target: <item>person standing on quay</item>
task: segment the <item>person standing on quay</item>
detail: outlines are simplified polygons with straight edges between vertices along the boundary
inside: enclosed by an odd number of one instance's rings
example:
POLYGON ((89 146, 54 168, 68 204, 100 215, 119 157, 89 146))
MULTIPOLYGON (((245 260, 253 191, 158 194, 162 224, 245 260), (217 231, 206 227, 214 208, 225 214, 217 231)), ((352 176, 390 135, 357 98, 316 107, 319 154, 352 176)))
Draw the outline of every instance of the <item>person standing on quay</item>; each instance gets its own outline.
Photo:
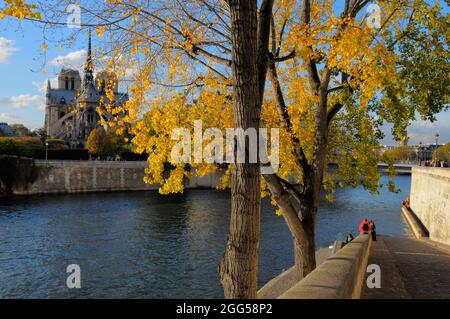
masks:
POLYGON ((370 220, 370 229, 373 242, 374 241, 376 241, 376 226, 373 220, 370 220))

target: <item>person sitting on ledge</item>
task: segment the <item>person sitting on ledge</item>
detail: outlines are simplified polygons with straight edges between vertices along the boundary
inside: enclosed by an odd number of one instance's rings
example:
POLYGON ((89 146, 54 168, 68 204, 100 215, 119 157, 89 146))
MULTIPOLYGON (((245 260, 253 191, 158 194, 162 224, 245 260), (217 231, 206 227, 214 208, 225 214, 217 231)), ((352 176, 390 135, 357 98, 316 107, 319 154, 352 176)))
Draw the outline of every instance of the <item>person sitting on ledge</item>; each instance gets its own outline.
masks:
POLYGON ((408 209, 410 208, 410 202, 409 197, 406 197, 406 198, 403 202, 402 204, 408 209))
POLYGON ((348 234, 344 243, 345 246, 347 244, 354 240, 354 235, 353 237, 352 233, 348 233, 348 234))
POLYGON ((361 223, 359 227, 359 229, 361 233, 368 234, 370 230, 370 226, 369 222, 367 218, 365 218, 361 223))

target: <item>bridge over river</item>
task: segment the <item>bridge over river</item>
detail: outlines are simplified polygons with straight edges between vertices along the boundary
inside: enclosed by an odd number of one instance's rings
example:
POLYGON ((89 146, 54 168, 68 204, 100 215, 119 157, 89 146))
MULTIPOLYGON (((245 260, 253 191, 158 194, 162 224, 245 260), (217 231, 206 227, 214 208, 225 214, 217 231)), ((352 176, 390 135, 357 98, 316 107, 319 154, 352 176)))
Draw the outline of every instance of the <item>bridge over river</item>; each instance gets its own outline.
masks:
MULTIPOLYGON (((413 167, 417 167, 419 165, 407 164, 394 164, 394 167, 397 175, 411 175, 413 167)), ((388 173, 388 164, 384 163, 379 163, 378 166, 378 170, 383 173, 388 173)), ((335 167, 337 170, 337 164, 333 163, 329 163, 329 167, 332 171, 335 167)))

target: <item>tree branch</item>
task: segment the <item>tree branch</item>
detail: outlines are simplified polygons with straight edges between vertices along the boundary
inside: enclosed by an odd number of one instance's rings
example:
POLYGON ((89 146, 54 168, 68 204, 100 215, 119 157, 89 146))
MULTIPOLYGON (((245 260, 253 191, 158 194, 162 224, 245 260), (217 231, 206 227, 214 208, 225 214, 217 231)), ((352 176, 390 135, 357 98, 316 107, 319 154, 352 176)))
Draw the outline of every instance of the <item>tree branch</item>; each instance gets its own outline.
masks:
POLYGON ((282 178, 277 175, 277 177, 280 182, 287 191, 297 200, 300 205, 303 197, 302 193, 297 190, 291 183, 286 180, 282 178))
POLYGON ((231 67, 232 61, 228 59, 215 55, 195 45, 194 44, 192 51, 194 54, 198 54, 202 55, 215 62, 219 63, 228 67, 231 67))
POLYGON ((268 53, 268 49, 270 36, 270 32, 272 16, 272 12, 273 4, 274 0, 263 0, 259 11, 258 32, 258 79, 259 101, 259 105, 261 108, 263 99, 266 79, 267 73, 268 53))
POLYGON ((296 54, 295 50, 293 50, 287 55, 282 57, 278 57, 274 58, 274 61, 277 62, 283 62, 293 58, 297 55, 296 54))
POLYGON ((299 167, 304 175, 310 167, 305 154, 302 147, 299 139, 295 135, 292 129, 292 125, 290 117, 288 113, 280 83, 278 79, 278 76, 274 60, 270 58, 269 63, 269 75, 272 86, 276 99, 277 109, 280 116, 280 119, 283 126, 291 136, 293 144, 292 152, 296 160, 296 162, 299 167))
POLYGON ((337 103, 333 105, 331 109, 328 111, 327 116, 327 126, 329 126, 329 125, 334 117, 335 117, 338 112, 343 108, 343 104, 342 104, 339 102, 337 102, 337 103))
MULTIPOLYGON (((315 61, 310 57, 306 61, 306 66, 309 76, 309 80, 314 93, 318 94, 320 87, 320 79, 315 61)), ((304 0, 302 3, 302 18, 301 16, 302 21, 305 25, 307 27, 307 31, 308 35, 310 30, 311 8, 310 0, 304 0)), ((313 52, 312 46, 309 46, 310 51, 313 52)))

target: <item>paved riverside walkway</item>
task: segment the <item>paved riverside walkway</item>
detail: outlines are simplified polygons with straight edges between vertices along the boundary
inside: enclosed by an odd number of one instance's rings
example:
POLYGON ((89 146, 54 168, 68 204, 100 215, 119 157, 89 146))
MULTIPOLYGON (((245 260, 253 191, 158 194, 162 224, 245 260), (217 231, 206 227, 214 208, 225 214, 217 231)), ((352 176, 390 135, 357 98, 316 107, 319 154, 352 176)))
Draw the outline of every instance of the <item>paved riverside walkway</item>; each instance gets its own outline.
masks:
POLYGON ((362 299, 426 298, 424 299, 446 298, 450 298, 450 251, 448 246, 440 245, 432 242, 426 239, 420 240, 408 237, 392 237, 378 236, 378 240, 372 243, 368 264, 378 264, 381 269, 381 288, 377 288, 369 289, 364 280, 362 295, 362 299))

